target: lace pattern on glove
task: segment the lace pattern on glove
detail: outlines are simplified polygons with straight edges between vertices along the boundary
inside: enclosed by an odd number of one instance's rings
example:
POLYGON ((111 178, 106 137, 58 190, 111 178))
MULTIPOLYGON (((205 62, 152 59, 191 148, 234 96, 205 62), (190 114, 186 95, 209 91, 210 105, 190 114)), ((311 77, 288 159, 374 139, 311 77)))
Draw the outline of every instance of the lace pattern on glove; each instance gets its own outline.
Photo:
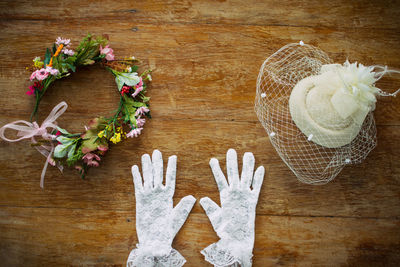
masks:
POLYGON ((184 265, 186 261, 184 258, 177 250, 173 249, 170 251, 169 255, 161 256, 156 256, 148 255, 147 253, 143 253, 140 248, 132 250, 128 258, 127 263, 127 267, 169 267, 173 266, 180 267, 184 265))
POLYGON ((264 176, 264 169, 261 165, 254 173, 254 166, 255 160, 252 153, 245 153, 243 159, 243 165, 241 179, 239 176, 236 151, 230 148, 227 153, 227 169, 228 179, 226 179, 219 165, 218 160, 214 158, 210 160, 210 165, 216 182, 220 192, 221 207, 209 198, 205 197, 200 200, 201 205, 205 211, 215 231, 220 238, 218 242, 209 246, 201 252, 207 261, 217 266, 237 266, 248 267, 252 265, 252 252, 254 244, 254 228, 257 202, 264 176))
POLYGON ((205 260, 212 264, 216 267, 237 267, 242 265, 240 259, 236 258, 227 250, 219 248, 217 243, 215 243, 210 245, 201 251, 201 255, 202 253, 205 257, 205 260))
POLYGON ((136 230, 139 242, 137 249, 132 250, 128 259, 127 266, 139 266, 181 267, 186 261, 180 253, 171 247, 174 238, 186 220, 196 200, 190 195, 185 197, 173 208, 173 197, 175 189, 176 171, 176 166, 177 156, 171 156, 168 161, 168 165, 165 180, 165 186, 163 183, 163 163, 161 151, 154 150, 152 158, 148 154, 142 155, 142 164, 143 180, 140 173, 137 165, 133 166, 132 171, 135 188, 136 208, 136 230))

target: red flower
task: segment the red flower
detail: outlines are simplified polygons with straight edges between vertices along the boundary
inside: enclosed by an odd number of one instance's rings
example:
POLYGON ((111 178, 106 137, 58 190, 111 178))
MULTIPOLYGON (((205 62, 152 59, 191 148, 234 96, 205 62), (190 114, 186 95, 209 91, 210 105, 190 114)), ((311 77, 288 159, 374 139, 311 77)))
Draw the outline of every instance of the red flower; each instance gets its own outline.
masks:
POLYGON ((125 93, 128 94, 131 88, 132 87, 127 86, 123 86, 121 90, 121 95, 124 95, 125 93))
POLYGON ((35 91, 35 90, 39 90, 43 89, 43 85, 39 82, 34 82, 34 84, 30 86, 29 85, 29 90, 25 93, 28 95, 34 95, 35 91))

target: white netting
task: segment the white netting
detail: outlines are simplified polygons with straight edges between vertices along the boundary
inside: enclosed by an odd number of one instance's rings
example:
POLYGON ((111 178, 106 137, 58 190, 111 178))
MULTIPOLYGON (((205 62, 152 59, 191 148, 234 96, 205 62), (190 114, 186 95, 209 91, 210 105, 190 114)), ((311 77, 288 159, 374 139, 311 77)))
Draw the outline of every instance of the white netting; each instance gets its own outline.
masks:
MULTIPOLYGON (((259 119, 269 136, 272 144, 280 156, 301 182, 312 184, 324 184, 335 178, 345 165, 360 163, 377 144, 375 123, 372 111, 368 112, 363 123, 359 125, 360 131, 352 141, 346 145, 334 148, 324 147, 312 141, 313 135, 305 135, 296 125, 292 118, 289 106, 289 101, 293 88, 304 78, 321 74, 321 67, 326 64, 332 64, 331 59, 322 51, 318 48, 301 43, 286 45, 265 60, 260 70, 257 82, 257 91, 255 103, 255 109, 259 119)), ((340 121, 324 112, 323 104, 319 111, 314 110, 314 114, 319 114, 315 120, 327 116, 327 121, 332 123, 324 126, 334 130, 344 127, 350 122, 343 121, 344 125, 338 124, 333 126, 333 121, 340 121)), ((328 140, 334 143, 337 140, 328 140)))

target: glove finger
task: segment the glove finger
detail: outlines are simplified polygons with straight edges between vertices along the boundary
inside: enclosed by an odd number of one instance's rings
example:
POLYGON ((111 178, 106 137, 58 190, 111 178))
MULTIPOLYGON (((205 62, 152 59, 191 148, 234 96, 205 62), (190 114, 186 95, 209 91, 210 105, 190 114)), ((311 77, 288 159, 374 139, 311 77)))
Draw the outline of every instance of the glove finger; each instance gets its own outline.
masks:
POLYGON ((216 229, 219 227, 220 223, 220 216, 221 208, 212 200, 208 197, 203 197, 200 201, 200 203, 205 212, 209 219, 215 231, 217 231, 216 229))
POLYGON ((149 155, 148 154, 144 154, 143 156, 142 154, 142 171, 144 182, 144 190, 149 189, 153 187, 153 172, 152 163, 149 155))
POLYGON ((154 187, 157 187, 162 185, 163 179, 163 161, 161 152, 158 150, 154 150, 152 156, 153 169, 154 187))
POLYGON ((254 155, 250 152, 246 152, 243 157, 243 164, 241 178, 241 184, 242 188, 250 188, 253 178, 254 167, 255 161, 254 155))
POLYGON ((263 166, 259 166, 261 167, 258 167, 255 173, 252 185, 253 191, 257 196, 258 197, 263 182, 265 170, 263 166))
POLYGON ((173 236, 175 236, 182 226, 186 220, 196 200, 192 195, 188 195, 181 199, 181 200, 173 210, 172 213, 173 236))
POLYGON ((229 149, 227 152, 226 165, 227 163, 227 171, 228 179, 230 187, 235 188, 237 188, 239 183, 238 163, 237 162, 237 154, 235 150, 233 149, 229 149))
POLYGON ((221 169, 218 161, 216 158, 212 158, 209 163, 209 164, 211 168, 216 182, 219 190, 220 192, 229 186, 228 185, 226 179, 221 169))
POLYGON ((135 194, 140 191, 143 191, 142 177, 141 177, 138 166, 136 165, 135 165, 131 168, 133 179, 135 191, 135 194))
POLYGON ((168 161, 168 165, 166 173, 166 187, 170 190, 172 190, 172 194, 173 193, 175 189, 176 175, 177 156, 173 155, 174 156, 169 157, 168 161))

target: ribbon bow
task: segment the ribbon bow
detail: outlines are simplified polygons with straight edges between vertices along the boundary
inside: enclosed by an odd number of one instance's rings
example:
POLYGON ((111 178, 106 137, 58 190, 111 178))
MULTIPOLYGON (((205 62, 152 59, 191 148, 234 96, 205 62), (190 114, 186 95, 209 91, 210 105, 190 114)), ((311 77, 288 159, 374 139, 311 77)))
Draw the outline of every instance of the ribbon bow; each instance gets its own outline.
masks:
MULTIPOLYGON (((0 128, 0 138, 6 141, 11 142, 17 142, 23 139, 27 139, 31 138, 32 143, 36 144, 35 136, 40 136, 44 139, 50 141, 50 146, 45 145, 35 146, 35 147, 42 155, 46 157, 46 161, 43 168, 41 175, 40 186, 42 189, 44 186, 44 179, 47 168, 49 163, 54 166, 55 164, 51 157, 55 149, 53 140, 57 137, 51 134, 53 130, 57 129, 57 124, 56 120, 65 112, 68 106, 66 102, 63 101, 56 105, 53 109, 48 116, 43 122, 40 127, 37 122, 30 122, 22 120, 15 121, 11 123, 7 124, 0 128), (5 129, 12 129, 18 131, 17 135, 19 138, 14 139, 10 139, 5 136, 5 129)), ((62 172, 62 165, 57 166, 62 172)))

